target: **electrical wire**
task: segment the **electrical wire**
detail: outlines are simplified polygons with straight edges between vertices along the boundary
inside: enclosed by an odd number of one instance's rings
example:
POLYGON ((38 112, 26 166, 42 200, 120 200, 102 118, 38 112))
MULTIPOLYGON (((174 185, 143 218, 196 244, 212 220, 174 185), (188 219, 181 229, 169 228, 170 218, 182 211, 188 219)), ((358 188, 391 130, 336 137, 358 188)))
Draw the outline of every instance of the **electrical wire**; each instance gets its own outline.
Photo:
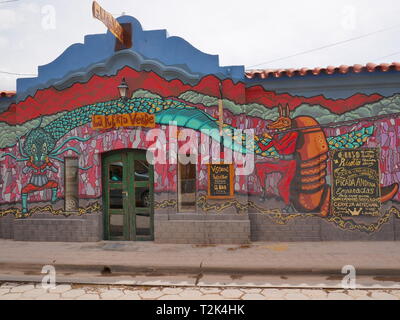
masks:
POLYGON ((13 75, 20 76, 37 76, 37 74, 33 74, 17 73, 11 72, 0 70, 0 73, 3 74, 13 75))
POLYGON ((372 60, 372 61, 376 61, 377 60, 386 58, 397 55, 400 55, 400 51, 396 51, 398 52, 395 52, 391 54, 379 57, 372 60))
POLYGON ((247 67, 250 68, 256 67, 258 66, 284 60, 298 56, 325 49, 343 44, 347 43, 367 37, 380 33, 395 29, 400 27, 400 24, 386 28, 382 29, 362 35, 344 40, 326 45, 308 50, 304 51, 294 54, 279 58, 267 61, 253 65, 247 67))
POLYGON ((18 0, 6 0, 4 1, 0 1, 0 4, 14 2, 20 1, 18 0))

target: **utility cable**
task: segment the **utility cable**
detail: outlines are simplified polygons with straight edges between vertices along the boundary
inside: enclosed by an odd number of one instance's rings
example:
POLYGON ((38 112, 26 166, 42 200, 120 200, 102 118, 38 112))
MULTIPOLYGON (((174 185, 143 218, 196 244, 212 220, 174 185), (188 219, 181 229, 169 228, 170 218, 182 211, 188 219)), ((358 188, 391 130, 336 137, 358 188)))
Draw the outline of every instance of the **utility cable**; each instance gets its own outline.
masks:
POLYGON ((294 54, 279 58, 252 65, 247 68, 251 68, 266 64, 267 64, 279 61, 284 60, 298 56, 325 49, 332 47, 350 42, 374 35, 380 33, 400 27, 400 24, 394 26, 382 29, 362 35, 344 40, 326 45, 308 50, 304 51, 294 54))

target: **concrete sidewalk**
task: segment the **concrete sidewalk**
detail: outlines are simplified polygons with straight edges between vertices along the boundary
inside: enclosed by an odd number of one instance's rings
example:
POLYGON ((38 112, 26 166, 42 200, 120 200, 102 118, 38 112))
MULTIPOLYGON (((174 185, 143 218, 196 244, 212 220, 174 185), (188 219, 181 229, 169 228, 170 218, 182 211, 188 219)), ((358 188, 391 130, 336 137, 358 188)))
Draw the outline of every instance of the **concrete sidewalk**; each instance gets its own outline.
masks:
POLYGON ((341 274, 342 267, 346 265, 353 265, 359 275, 400 275, 400 245, 396 242, 360 242, 266 243, 257 242, 250 245, 206 245, 158 244, 150 242, 113 242, 105 241, 93 243, 28 242, 20 242, 9 240, 0 240, 0 274, 8 270, 19 270, 28 273, 41 269, 43 265, 52 265, 56 267, 57 271, 74 273, 83 272, 106 273, 116 275, 121 274, 162 273, 171 275, 208 273, 213 274, 277 275, 294 274, 314 274, 337 275, 341 274))

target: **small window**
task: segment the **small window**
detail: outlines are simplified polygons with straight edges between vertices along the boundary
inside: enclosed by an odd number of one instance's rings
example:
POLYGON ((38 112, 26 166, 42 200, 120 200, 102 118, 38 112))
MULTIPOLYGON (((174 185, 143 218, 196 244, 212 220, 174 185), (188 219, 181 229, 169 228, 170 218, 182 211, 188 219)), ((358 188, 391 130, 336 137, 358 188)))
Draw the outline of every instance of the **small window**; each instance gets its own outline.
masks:
POLYGON ((79 206, 79 192, 78 169, 79 167, 77 158, 65 158, 65 211, 70 212, 78 210, 79 206))
POLYGON ((122 182, 123 178, 123 166, 122 162, 116 162, 109 165, 109 178, 110 182, 122 182))
POLYGON ((140 160, 134 160, 134 169, 135 181, 148 181, 149 179, 149 164, 146 162, 148 161, 140 160))
POLYGON ((182 164, 180 161, 178 164, 178 212, 196 212, 196 165, 192 163, 182 164))

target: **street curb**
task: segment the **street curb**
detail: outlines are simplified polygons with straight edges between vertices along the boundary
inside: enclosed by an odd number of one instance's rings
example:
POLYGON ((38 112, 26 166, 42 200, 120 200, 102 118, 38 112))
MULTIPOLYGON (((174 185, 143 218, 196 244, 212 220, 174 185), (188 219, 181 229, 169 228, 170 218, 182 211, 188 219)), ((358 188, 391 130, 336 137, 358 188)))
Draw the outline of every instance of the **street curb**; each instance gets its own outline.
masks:
MULTIPOLYGON (((64 273, 92 273, 105 276, 142 275, 160 276, 167 275, 188 275, 211 274, 246 275, 318 275, 343 277, 342 269, 332 268, 303 268, 289 267, 282 268, 238 267, 216 266, 206 267, 208 266, 177 266, 173 265, 163 266, 158 265, 134 266, 115 265, 109 264, 100 265, 86 264, 88 265, 70 264, 59 264, 55 263, 50 265, 55 267, 57 272, 64 273)), ((43 264, 36 263, 32 264, 16 263, 0 263, 0 274, 4 271, 17 271, 24 272, 28 274, 41 274, 42 267, 49 264, 43 264)), ((400 276, 400 269, 386 268, 362 268, 356 268, 356 275, 377 276, 400 276)))

